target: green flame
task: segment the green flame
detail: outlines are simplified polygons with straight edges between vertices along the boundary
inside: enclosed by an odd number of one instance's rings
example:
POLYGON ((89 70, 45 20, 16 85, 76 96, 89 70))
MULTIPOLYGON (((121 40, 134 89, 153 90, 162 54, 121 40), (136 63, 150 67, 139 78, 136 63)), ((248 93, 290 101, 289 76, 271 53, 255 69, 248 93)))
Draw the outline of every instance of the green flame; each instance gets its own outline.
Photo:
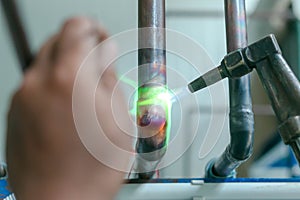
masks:
POLYGON ((132 80, 127 78, 123 76, 119 79, 123 82, 131 86, 136 89, 136 90, 133 97, 133 101, 132 101, 130 106, 132 110, 129 111, 132 116, 136 116, 139 111, 138 109, 140 106, 144 106, 159 105, 163 107, 165 111, 167 125, 166 130, 166 143, 168 146, 170 138, 171 122, 171 114, 172 102, 174 95, 174 94, 171 90, 166 87, 168 86, 143 86, 138 88, 136 83, 132 80))

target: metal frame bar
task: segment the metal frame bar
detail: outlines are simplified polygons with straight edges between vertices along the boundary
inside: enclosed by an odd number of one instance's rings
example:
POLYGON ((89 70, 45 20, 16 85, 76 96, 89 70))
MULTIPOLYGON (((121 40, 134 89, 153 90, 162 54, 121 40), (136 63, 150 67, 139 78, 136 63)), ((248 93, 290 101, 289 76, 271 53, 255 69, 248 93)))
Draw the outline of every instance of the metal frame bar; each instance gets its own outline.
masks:
POLYGON ((289 199, 299 199, 300 194, 300 190, 296 189, 300 187, 300 182, 286 182, 286 180, 280 181, 273 181, 271 178, 270 181, 266 180, 257 180, 254 182, 233 182, 211 183, 206 183, 202 180, 190 180, 190 182, 179 183, 174 180, 176 182, 162 183, 131 184, 127 184, 123 186, 116 199, 119 200, 131 198, 129 199, 133 200, 137 199, 141 200, 145 199, 159 200, 176 199, 180 200, 187 199, 241 199, 276 199, 280 200, 289 199))
POLYGON ((1 0, 2 5, 4 13, 5 14, 10 33, 13 41, 18 58, 22 71, 24 71, 28 68, 32 61, 33 57, 28 39, 26 32, 24 28, 25 27, 20 17, 20 16, 16 0, 1 0))

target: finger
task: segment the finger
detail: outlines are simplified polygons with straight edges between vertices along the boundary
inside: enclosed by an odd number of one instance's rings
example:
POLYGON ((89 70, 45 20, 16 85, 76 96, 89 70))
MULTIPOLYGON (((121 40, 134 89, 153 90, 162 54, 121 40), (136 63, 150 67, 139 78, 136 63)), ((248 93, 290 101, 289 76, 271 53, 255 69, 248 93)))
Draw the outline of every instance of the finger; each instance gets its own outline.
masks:
POLYGON ((58 39, 58 34, 57 34, 53 36, 44 44, 36 55, 36 56, 32 63, 33 66, 31 67, 46 67, 46 64, 47 66, 50 60, 51 62, 51 55, 53 51, 53 49, 58 39))
POLYGON ((107 34, 102 27, 95 22, 86 18, 82 17, 76 17, 78 18, 73 18, 67 21, 62 28, 61 32, 59 34, 59 38, 57 42, 56 48, 55 57, 57 61, 64 61, 64 66, 66 66, 65 63, 66 60, 77 64, 82 62, 89 52, 99 43, 107 38, 107 34))

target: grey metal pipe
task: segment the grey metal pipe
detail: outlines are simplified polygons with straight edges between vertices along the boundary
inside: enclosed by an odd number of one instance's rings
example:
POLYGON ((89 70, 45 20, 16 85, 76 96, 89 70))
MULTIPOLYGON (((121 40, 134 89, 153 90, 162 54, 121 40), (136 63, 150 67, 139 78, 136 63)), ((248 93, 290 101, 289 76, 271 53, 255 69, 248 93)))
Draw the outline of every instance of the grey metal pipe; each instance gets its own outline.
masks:
POLYGON ((277 117, 280 124, 279 128, 279 132, 285 144, 290 145, 300 165, 300 92, 299 81, 295 75, 292 71, 287 63, 284 59, 281 54, 276 54, 271 57, 257 64, 256 70, 265 89, 271 101, 273 109, 277 117))
MULTIPOLYGON (((245 161, 251 156, 253 147, 254 123, 254 117, 252 109, 252 104, 250 86, 250 76, 247 75, 240 78, 234 79, 229 79, 230 110, 230 132, 231 138, 230 143, 220 158, 209 164, 208 169, 207 176, 224 178, 235 176, 235 169, 240 166, 241 163, 245 161)), ((246 15, 245 0, 225 0, 226 29, 227 41, 227 49, 228 53, 240 48, 247 47, 247 26, 246 15)))
POLYGON ((137 165, 136 170, 139 171, 139 178, 144 179, 150 179, 153 175, 161 159, 165 153, 167 144, 166 138, 167 116, 168 109, 155 101, 155 92, 164 91, 166 83, 166 53, 165 49, 166 45, 165 20, 165 0, 138 0, 139 36, 139 41, 138 62, 139 66, 138 71, 138 80, 139 86, 138 95, 139 99, 137 103, 137 115, 138 133, 139 137, 136 144, 137 158, 137 165), (155 133, 149 134, 147 129, 151 129, 151 124, 155 124, 159 127, 162 127, 155 133), (149 99, 149 104, 143 104, 149 99))
POLYGON ((262 81, 263 86, 265 87, 272 104, 273 109, 280 123, 285 122, 288 118, 300 115, 300 92, 299 81, 285 60, 281 54, 275 54, 267 60, 263 62, 257 64, 256 70, 262 81))

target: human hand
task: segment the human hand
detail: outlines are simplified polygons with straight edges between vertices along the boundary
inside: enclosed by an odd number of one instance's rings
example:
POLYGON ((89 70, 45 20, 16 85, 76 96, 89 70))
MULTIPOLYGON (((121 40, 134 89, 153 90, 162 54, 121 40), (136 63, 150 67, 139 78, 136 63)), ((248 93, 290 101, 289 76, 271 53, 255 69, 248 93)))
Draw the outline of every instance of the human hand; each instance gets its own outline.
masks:
MULTIPOLYGON (((112 199, 121 185, 124 174, 109 167, 95 159, 83 145, 77 132, 72 111, 72 93, 76 75, 82 62, 93 48, 99 43, 107 38, 107 34, 99 25, 85 18, 74 18, 65 23, 61 31, 53 37, 43 46, 29 70, 25 73, 23 82, 13 98, 8 117, 7 144, 7 159, 10 185, 15 193, 17 199, 26 200, 44 199, 45 200, 70 199, 74 200, 79 199, 112 199)), ((114 101, 119 105, 118 115, 126 118, 128 113, 120 91, 114 89, 117 82, 116 74, 111 67, 106 69, 100 58, 111 56, 116 50, 111 46, 99 51, 99 57, 95 56, 90 59, 89 65, 98 70, 103 71, 103 75, 95 93, 96 103, 96 113, 104 133, 116 145, 130 149, 131 145, 130 137, 116 124, 111 107, 111 98, 113 93, 117 97, 114 101)), ((126 167, 130 157, 118 155, 114 152, 104 152, 105 156, 120 161, 126 167)), ((91 79, 96 79, 93 74, 89 74, 81 83, 88 88, 91 79)))

